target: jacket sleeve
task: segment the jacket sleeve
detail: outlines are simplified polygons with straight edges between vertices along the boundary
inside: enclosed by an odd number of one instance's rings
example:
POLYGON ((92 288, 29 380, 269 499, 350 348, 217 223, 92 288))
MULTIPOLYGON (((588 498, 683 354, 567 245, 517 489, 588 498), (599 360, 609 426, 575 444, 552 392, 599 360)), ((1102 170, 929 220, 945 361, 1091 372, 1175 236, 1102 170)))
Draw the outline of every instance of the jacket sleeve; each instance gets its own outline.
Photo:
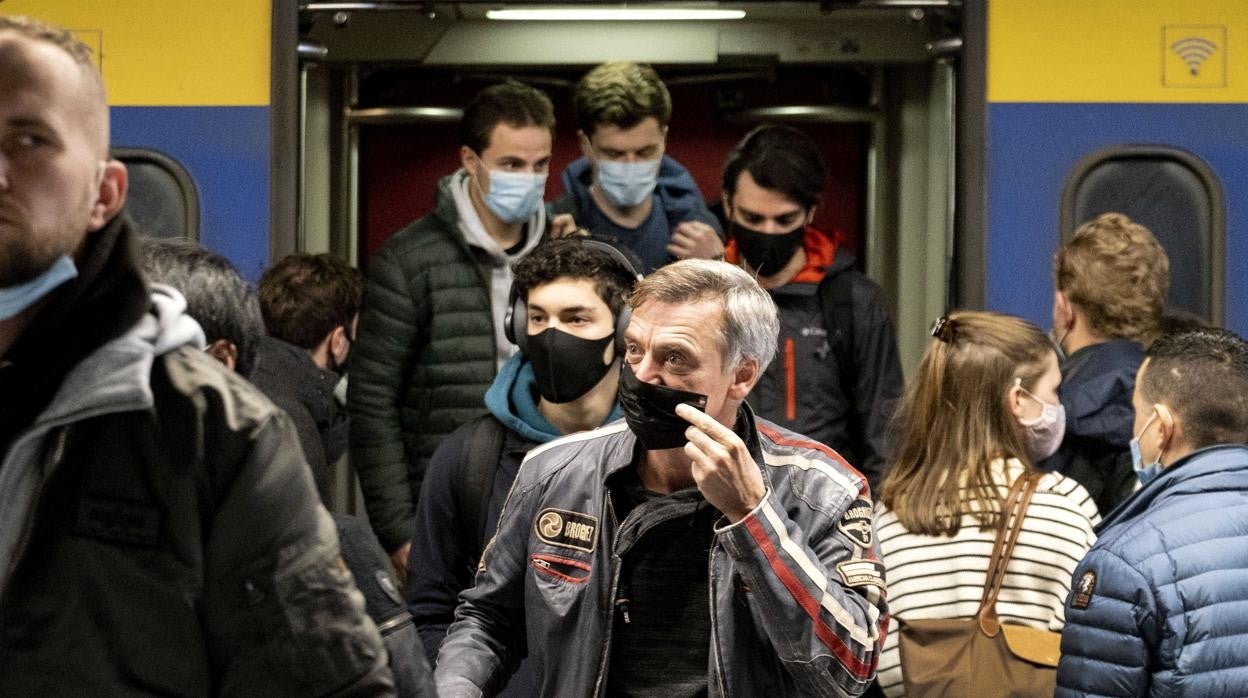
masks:
POLYGON ((1151 647, 1158 647, 1161 637, 1155 596, 1146 578, 1131 564, 1106 549, 1092 549, 1077 567, 1073 577, 1071 592, 1065 607, 1066 625, 1062 633, 1060 661, 1057 674, 1057 695, 1136 696, 1149 695, 1151 680, 1151 647))
POLYGON ((438 694, 443 698, 471 698, 494 695, 503 688, 525 654, 524 588, 528 565, 526 560, 533 510, 540 498, 538 487, 523 482, 527 465, 522 467, 501 514, 497 531, 486 547, 473 586, 461 594, 454 621, 440 647, 435 673, 438 694))
POLYGON ((770 490, 753 512, 737 523, 716 532, 747 583, 766 623, 763 628, 781 661, 806 695, 861 695, 873 680, 888 616, 878 550, 859 546, 835 526, 857 500, 852 496, 831 515, 815 512, 814 523, 804 531, 792 520, 774 491, 770 490))
POLYGON ((364 602, 340 556, 334 523, 320 503, 291 424, 283 412, 273 412, 250 431, 237 431, 231 415, 203 433, 204 443, 213 445, 214 514, 205 532, 205 597, 202 611, 219 691, 223 695, 324 695, 357 696, 393 695, 393 681, 380 635, 365 611, 364 602))
POLYGON ((408 475, 408 462, 416 456, 405 452, 400 409, 411 366, 426 339, 422 335, 423 293, 418 298, 414 290, 419 280, 409 278, 390 247, 386 247, 373 257, 369 266, 365 304, 357 330, 348 391, 351 457, 358 474, 369 518, 383 547, 391 553, 410 541, 414 519, 415 503, 408 475))
POLYGON ((863 430, 858 457, 860 470, 867 477, 873 492, 877 492, 885 474, 890 453, 890 425, 894 406, 903 391, 904 384, 895 331, 884 292, 876 283, 863 276, 860 283, 855 283, 852 290, 854 303, 854 372, 856 381, 852 391, 852 403, 855 414, 855 423, 863 430))
POLYGON ((428 466, 417 511, 411 550, 408 559, 408 606, 419 630, 427 657, 431 663, 436 660, 438 649, 452 621, 460 592, 472 584, 472 570, 476 561, 467 559, 467 542, 460 542, 460 532, 464 529, 455 495, 454 479, 459 468, 465 440, 471 437, 475 421, 459 429, 439 445, 428 466))

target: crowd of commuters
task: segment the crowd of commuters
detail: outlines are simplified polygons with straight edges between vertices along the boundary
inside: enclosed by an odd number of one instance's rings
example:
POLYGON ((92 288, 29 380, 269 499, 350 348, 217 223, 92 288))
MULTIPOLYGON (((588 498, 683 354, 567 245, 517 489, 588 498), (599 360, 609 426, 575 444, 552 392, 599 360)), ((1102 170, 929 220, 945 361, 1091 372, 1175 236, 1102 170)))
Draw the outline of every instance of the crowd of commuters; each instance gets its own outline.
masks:
POLYGON ((718 219, 685 169, 665 154, 672 99, 653 68, 620 61, 594 67, 576 86, 574 103, 582 157, 562 173, 563 197, 543 203, 556 119, 548 96, 516 81, 483 89, 463 111, 459 169, 441 180, 432 211, 391 237, 361 272, 328 255, 297 254, 275 261, 254 289, 223 257, 191 242, 144 238, 125 214, 127 170, 110 156, 105 86, 86 49, 66 31, 23 18, 0 18, 0 395, 0 549, 0 693, 531 696, 599 695, 726 696, 904 694, 922 659, 906 650, 926 621, 981 618, 989 598, 999 623, 1049 633, 1055 650, 1031 667, 1061 695, 1247 694, 1242 540, 1248 535, 1248 342, 1164 307, 1170 272, 1165 251, 1146 227, 1114 212, 1084 224, 1054 253, 1053 333, 999 312, 959 310, 940 318, 909 385, 904 386, 886 292, 858 270, 841 233, 812 225, 828 176, 816 142, 791 126, 756 127, 726 157, 718 219), (357 472, 369 519, 328 513, 351 470, 357 472))

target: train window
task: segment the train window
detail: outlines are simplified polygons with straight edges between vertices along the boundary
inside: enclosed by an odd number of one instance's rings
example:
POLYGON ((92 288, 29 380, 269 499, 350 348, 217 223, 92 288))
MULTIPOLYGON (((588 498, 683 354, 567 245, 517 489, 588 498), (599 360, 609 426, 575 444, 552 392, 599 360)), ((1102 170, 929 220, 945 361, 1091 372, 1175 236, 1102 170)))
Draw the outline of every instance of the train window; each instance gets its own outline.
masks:
POLYGON ((1105 212, 1119 211, 1149 228, 1168 252, 1171 281, 1167 302, 1168 307, 1189 311, 1219 326, 1223 319, 1223 274, 1225 213, 1221 187, 1209 166, 1191 153, 1170 147, 1129 145, 1109 148, 1092 153, 1076 166, 1067 180, 1062 202, 1061 225, 1063 240, 1069 240, 1078 225, 1105 212))
POLYGON ((193 240, 199 240, 199 205, 198 194, 190 174, 179 162, 164 154, 151 149, 119 147, 112 150, 113 157, 126 164, 129 183, 126 204, 126 210, 138 229, 145 234, 161 238, 183 238, 193 240))

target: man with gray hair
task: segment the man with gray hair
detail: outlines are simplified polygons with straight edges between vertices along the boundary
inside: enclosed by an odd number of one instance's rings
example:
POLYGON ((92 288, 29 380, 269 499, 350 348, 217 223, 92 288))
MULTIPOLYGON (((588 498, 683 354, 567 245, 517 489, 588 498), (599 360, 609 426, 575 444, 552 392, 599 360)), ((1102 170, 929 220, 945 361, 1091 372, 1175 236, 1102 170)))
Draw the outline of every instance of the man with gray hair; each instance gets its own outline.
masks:
POLYGON ((638 284, 632 295, 619 393, 625 421, 551 442, 530 452, 518 474, 496 534, 484 553, 473 589, 466 592, 440 651, 436 677, 441 696, 492 695, 527 650, 543 695, 750 696, 861 694, 873 679, 887 608, 866 480, 830 449, 755 417, 745 400, 775 353, 779 319, 772 299, 746 271, 720 261, 685 260, 660 269, 638 284))

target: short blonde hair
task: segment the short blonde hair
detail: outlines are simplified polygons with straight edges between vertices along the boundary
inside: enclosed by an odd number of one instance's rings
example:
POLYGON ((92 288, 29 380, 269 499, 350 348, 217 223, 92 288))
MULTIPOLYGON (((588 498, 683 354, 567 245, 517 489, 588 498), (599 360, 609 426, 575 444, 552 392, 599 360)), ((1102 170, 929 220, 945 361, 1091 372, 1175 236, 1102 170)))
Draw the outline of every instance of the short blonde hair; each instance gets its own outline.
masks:
POLYGON ((661 126, 667 126, 671 116, 671 100, 669 92, 655 71, 648 65, 626 62, 606 62, 591 70, 577 83, 574 100, 578 128, 588 136, 592 135, 599 125, 608 124, 624 129, 632 128, 648 117, 654 117, 661 126))
POLYGON ((1071 241, 1059 248, 1054 257, 1053 270, 1056 288, 1085 313, 1094 332, 1108 338, 1125 338, 1144 342, 1151 338, 1162 315, 1169 284, 1169 264, 1166 252, 1148 229, 1120 213, 1105 213, 1079 227, 1071 241))

